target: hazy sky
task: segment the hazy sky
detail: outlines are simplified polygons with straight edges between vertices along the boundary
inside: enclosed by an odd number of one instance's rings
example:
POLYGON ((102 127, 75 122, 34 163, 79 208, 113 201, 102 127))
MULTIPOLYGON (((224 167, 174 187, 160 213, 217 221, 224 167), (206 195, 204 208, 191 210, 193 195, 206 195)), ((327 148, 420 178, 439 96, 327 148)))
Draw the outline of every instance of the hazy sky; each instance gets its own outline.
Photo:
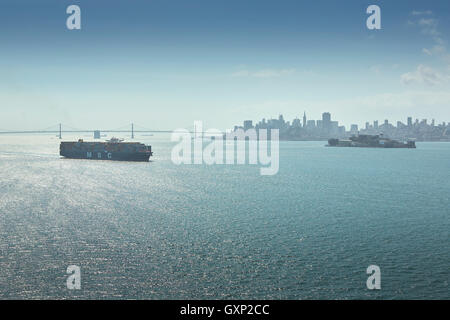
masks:
POLYGON ((172 129, 192 126, 194 120, 204 120, 205 126, 222 129, 229 128, 245 119, 257 120, 282 115, 288 120, 302 116, 305 110, 309 119, 318 119, 324 111, 331 112, 333 119, 345 124, 388 119, 406 121, 406 117, 435 119, 439 122, 450 120, 450 1, 380 0, 312 1, 216 0, 148 0, 144 1, 62 0, 1 0, 0 8, 0 129, 41 129, 60 122, 78 128, 116 128, 134 122, 153 129, 172 129), (382 30, 367 30, 366 25, 366 7, 374 3, 381 7, 382 30), (81 30, 67 30, 66 25, 66 7, 75 3, 81 7, 81 30))

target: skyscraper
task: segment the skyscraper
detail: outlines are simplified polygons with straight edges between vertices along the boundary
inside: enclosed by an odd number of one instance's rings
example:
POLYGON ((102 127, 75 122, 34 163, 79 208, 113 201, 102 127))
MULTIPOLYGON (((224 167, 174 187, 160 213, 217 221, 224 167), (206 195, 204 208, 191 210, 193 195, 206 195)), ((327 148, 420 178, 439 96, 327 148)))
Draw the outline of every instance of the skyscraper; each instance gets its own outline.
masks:
POLYGON ((303 127, 306 127, 307 123, 307 120, 305 111, 304 110, 303 121, 303 127))
POLYGON ((244 129, 245 131, 251 128, 253 128, 252 120, 245 120, 244 123, 244 129))
POLYGON ((408 117, 407 120, 407 125, 408 127, 412 127, 412 117, 408 117))
POLYGON ((327 112, 324 112, 322 115, 322 128, 327 131, 329 131, 331 126, 331 114, 327 112))

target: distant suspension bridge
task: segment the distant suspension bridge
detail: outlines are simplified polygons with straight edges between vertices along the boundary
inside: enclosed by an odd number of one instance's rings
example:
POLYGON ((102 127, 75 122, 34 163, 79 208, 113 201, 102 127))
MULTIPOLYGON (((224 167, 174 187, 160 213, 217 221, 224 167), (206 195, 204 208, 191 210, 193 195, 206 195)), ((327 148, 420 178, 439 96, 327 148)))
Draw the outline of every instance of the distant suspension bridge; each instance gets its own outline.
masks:
MULTIPOLYGON (((146 128, 142 126, 136 126, 133 122, 132 124, 114 129, 101 130, 103 129, 80 129, 74 128, 61 123, 39 130, 25 130, 21 131, 0 130, 0 135, 3 134, 57 134, 60 140, 62 139, 63 133, 92 133, 95 138, 101 138, 101 133, 131 133, 131 139, 134 139, 136 133, 167 133, 178 132, 175 130, 157 130, 146 128)), ((191 133, 196 133, 191 124, 187 129, 191 133)))

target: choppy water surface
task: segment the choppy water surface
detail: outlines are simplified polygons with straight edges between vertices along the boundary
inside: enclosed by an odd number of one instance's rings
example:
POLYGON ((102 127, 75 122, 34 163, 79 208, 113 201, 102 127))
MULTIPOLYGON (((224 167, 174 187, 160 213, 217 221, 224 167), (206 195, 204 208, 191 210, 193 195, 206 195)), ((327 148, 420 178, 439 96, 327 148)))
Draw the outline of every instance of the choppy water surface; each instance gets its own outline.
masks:
POLYGON ((174 165, 170 159, 171 144, 167 136, 137 137, 142 142, 151 143, 155 155, 150 163, 140 163, 60 159, 58 154, 59 140, 51 136, 0 136, 0 298, 64 298, 212 299, 231 298, 254 299, 361 299, 383 298, 388 299, 449 298, 450 230, 450 143, 417 143, 418 149, 395 149, 325 148, 323 142, 282 142, 280 148, 280 170, 276 176, 260 176, 258 166, 234 166, 174 165), (66 289, 66 267, 72 263, 81 267, 82 290, 66 289), (366 288, 366 268, 372 264, 380 266, 382 290, 372 291, 366 288))

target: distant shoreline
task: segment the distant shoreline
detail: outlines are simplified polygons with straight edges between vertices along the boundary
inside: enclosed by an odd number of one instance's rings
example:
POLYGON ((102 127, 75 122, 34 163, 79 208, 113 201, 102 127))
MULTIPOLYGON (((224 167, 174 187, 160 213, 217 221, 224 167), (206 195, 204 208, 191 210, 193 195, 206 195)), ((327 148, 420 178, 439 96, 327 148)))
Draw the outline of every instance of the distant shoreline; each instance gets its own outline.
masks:
MULTIPOLYGON (((5 136, 50 136, 54 137, 55 135, 54 133, 31 133, 11 132, 0 132, 0 137, 5 136)), ((294 141, 303 142, 319 142, 321 141, 326 142, 333 137, 328 138, 305 139, 293 139, 279 138, 279 141, 289 141, 296 142, 294 141)), ((449 139, 429 140, 413 139, 417 142, 450 142, 450 137, 449 139)), ((141 136, 147 138, 161 134, 169 134, 164 132, 159 133, 155 133, 152 135, 138 135, 132 140, 137 140, 141 136)), ((130 139, 129 137, 125 137, 126 141, 130 139)), ((88 135, 81 135, 85 138, 88 135)), ((75 134, 69 134, 71 136, 75 136, 75 134)), ((208 137, 204 137, 204 139, 208 139, 208 137)), ((403 140, 398 138, 397 138, 397 140, 403 140)), ((96 140, 101 140, 103 139, 94 139, 96 140)), ((64 137, 60 140, 64 140, 64 137)), ((266 140, 270 142, 270 139, 266 140)))

